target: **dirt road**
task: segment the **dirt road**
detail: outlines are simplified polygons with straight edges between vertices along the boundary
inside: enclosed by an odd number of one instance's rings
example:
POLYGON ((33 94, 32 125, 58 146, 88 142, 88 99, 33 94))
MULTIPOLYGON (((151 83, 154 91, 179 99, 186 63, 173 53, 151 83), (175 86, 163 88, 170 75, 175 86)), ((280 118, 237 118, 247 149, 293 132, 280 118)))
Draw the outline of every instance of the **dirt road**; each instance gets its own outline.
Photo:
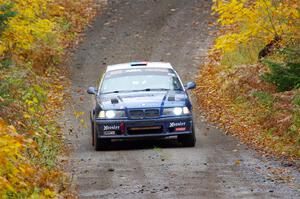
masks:
POLYGON ((171 62, 181 76, 184 82, 194 79, 198 72, 200 64, 211 40, 208 24, 210 17, 210 0, 112 0, 96 19, 91 28, 87 30, 86 38, 73 55, 71 63, 73 104, 69 109, 67 114, 69 129, 68 142, 75 149, 70 159, 70 170, 73 175, 74 182, 78 183, 80 198, 120 198, 124 199, 145 198, 153 199, 159 198, 297 198, 300 194, 297 183, 299 183, 299 176, 289 164, 284 167, 277 162, 264 160, 244 146, 239 144, 236 139, 223 134, 213 127, 202 121, 199 111, 195 105, 197 143, 195 148, 181 148, 175 140, 129 141, 113 144, 112 150, 107 151, 95 152, 91 145, 91 135, 88 118, 88 111, 92 108, 90 97, 85 92, 88 86, 96 86, 101 73, 107 64, 113 64, 138 60, 161 61, 171 62), (295 180, 290 183, 282 183, 278 181, 272 169, 284 169, 289 176, 294 176, 295 180), (72 115, 73 111, 84 112, 85 127, 72 115))

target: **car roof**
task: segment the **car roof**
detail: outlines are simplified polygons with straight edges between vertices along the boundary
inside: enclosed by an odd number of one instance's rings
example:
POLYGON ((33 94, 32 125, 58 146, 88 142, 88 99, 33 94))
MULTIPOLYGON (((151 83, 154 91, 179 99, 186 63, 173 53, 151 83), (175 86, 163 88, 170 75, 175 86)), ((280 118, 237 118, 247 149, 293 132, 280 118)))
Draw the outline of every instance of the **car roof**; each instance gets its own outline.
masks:
POLYGON ((173 68, 170 63, 164 62, 130 62, 128 63, 124 63, 112 65, 108 65, 106 71, 106 72, 116 70, 124 69, 141 68, 150 68, 148 67, 155 68, 166 68, 173 69, 173 68))

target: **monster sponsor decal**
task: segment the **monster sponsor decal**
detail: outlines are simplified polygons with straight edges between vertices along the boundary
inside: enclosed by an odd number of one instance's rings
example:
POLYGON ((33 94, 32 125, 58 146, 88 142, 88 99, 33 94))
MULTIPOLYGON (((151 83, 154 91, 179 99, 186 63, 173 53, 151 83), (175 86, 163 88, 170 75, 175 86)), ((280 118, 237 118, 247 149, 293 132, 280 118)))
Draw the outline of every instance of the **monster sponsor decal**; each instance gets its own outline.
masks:
POLYGON ((177 122, 170 122, 169 127, 169 128, 182 126, 186 126, 186 122, 182 122, 181 121, 177 122))
POLYGON ((118 130, 120 129, 120 126, 116 125, 104 125, 103 130, 105 131, 118 130))

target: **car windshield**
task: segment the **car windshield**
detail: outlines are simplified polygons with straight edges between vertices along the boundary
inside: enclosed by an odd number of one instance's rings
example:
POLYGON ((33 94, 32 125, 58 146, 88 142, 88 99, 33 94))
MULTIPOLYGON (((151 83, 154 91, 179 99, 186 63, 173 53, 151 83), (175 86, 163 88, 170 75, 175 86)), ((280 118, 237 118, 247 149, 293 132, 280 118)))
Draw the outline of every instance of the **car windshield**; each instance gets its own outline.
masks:
POLYGON ((140 69, 126 69, 110 71, 106 73, 102 82, 100 93, 104 94, 107 93, 111 93, 140 91, 161 90, 182 90, 181 84, 174 70, 165 68, 142 68, 144 69, 138 68, 140 69))

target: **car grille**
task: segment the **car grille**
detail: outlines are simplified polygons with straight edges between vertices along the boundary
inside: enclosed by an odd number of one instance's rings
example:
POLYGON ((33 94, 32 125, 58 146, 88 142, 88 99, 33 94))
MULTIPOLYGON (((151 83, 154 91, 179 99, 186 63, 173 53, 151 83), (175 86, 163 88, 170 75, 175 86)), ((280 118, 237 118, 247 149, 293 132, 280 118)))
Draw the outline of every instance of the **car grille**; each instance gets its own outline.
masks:
POLYGON ((129 111, 129 115, 131 119, 139 119, 150 118, 154 118, 159 117, 159 109, 143 109, 139 110, 131 110, 129 111))
POLYGON ((159 115, 159 110, 157 109, 147 109, 149 110, 145 110, 145 117, 148 118, 158 117, 159 115))

